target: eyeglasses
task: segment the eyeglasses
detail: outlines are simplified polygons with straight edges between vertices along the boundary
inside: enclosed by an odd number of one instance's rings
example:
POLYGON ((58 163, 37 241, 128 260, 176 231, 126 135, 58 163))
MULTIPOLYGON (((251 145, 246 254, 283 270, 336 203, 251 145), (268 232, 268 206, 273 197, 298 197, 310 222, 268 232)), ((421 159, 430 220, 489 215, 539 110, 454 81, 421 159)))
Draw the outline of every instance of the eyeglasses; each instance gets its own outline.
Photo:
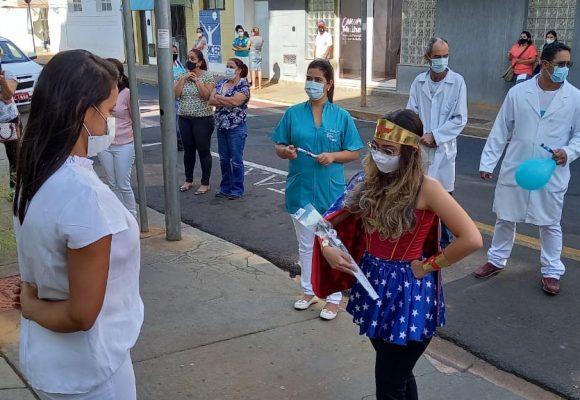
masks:
POLYGON ((571 61, 566 61, 555 63, 549 62, 548 60, 548 63, 555 67, 563 68, 566 67, 570 68, 572 67, 574 63, 571 61))
POLYGON ((378 151, 386 155, 393 156, 397 156, 396 152, 393 149, 389 148, 381 148, 376 142, 372 141, 368 143, 369 148, 375 151, 378 151))

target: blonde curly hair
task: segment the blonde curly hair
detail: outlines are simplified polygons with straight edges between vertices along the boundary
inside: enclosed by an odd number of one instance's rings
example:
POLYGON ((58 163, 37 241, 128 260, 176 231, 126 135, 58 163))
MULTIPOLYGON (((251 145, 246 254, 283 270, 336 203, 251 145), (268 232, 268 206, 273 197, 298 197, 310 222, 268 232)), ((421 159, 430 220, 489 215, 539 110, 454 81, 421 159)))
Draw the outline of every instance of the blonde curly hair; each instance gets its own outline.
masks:
MULTIPOLYGON (((371 233, 377 231, 383 240, 389 239, 396 240, 404 233, 413 230, 416 224, 416 216, 415 212, 417 199, 423 181, 424 173, 420 149, 403 145, 401 149, 399 168, 391 173, 381 173, 369 152, 363 160, 365 179, 354 188, 347 196, 345 200, 345 208, 352 213, 361 214, 367 232, 371 233)), ((423 134, 423 125, 417 114, 410 110, 398 110, 387 114, 384 118, 420 136, 423 134)))

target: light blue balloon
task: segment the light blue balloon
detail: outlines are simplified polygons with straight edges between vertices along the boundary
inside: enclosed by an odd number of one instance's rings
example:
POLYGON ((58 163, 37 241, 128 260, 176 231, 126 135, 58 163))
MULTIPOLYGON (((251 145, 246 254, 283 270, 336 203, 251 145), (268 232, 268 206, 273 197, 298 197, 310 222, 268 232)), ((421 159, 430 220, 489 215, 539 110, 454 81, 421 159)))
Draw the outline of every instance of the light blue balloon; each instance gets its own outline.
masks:
POLYGON ((552 159, 531 159, 521 163, 515 173, 515 179, 518 185, 524 189, 532 191, 533 190, 537 190, 543 188, 549 181, 556 167, 556 162, 552 159))

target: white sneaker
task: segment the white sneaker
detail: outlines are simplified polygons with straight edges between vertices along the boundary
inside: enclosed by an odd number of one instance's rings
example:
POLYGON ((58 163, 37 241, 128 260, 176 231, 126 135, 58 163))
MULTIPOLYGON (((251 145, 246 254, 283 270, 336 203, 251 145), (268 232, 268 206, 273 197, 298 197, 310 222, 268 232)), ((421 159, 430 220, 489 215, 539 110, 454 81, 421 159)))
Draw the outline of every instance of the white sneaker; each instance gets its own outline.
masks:
POLYGON ((313 296, 309 301, 302 299, 299 300, 294 303, 294 308, 297 310, 304 310, 308 309, 311 305, 317 303, 319 299, 315 296, 313 296))

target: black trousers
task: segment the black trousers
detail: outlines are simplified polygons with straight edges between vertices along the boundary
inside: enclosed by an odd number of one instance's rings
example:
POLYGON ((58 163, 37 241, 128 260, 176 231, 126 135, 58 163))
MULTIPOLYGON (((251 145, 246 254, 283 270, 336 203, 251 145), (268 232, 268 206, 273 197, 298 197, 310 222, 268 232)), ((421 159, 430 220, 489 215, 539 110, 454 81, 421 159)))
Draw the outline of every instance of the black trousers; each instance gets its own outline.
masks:
POLYGON ((193 182, 193 175, 196 159, 196 151, 199 155, 202 171, 201 185, 209 185, 212 165, 212 158, 210 150, 211 138, 214 128, 214 116, 202 117, 189 117, 179 116, 179 130, 184 150, 184 163, 186 182, 193 182))
MULTIPOLYGON (((4 142, 6 153, 9 163, 9 185, 11 189, 14 189, 16 185, 17 156, 18 146, 18 141, 16 140, 14 141, 4 142)), ((18 123, 21 130, 22 130, 22 126, 20 123, 20 118, 18 117, 8 122, 14 123, 18 123)))
POLYGON ((376 394, 377 400, 418 400, 418 396, 417 387, 413 373, 414 366, 429 344, 430 339, 421 342, 413 341, 408 341, 406 345, 398 345, 389 343, 381 339, 371 339, 371 342, 376 351, 375 377, 376 385, 376 394))
POLYGON ((4 143, 7 157, 9 162, 9 166, 10 180, 9 182, 10 188, 14 188, 16 181, 16 170, 17 148, 17 141, 9 141, 4 143))

